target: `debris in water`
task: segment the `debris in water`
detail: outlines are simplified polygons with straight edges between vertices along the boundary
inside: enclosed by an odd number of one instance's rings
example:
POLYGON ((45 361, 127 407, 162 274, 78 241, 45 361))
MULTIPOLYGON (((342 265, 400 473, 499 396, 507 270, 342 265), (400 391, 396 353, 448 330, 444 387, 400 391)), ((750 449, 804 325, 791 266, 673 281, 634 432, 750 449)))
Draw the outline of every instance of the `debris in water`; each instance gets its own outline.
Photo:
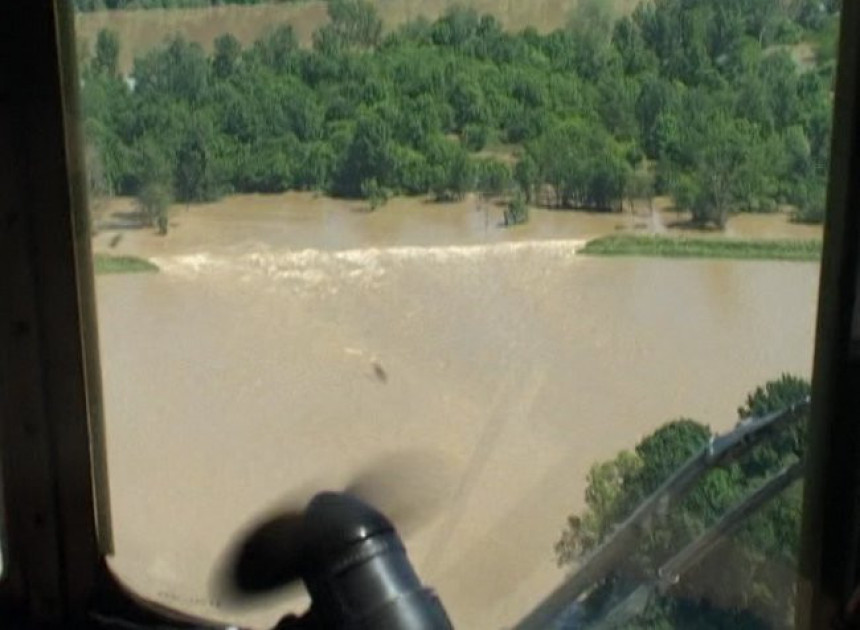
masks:
POLYGON ((372 361, 371 363, 373 367, 375 376, 379 381, 383 383, 387 383, 388 378, 387 373, 381 365, 376 361, 372 361))

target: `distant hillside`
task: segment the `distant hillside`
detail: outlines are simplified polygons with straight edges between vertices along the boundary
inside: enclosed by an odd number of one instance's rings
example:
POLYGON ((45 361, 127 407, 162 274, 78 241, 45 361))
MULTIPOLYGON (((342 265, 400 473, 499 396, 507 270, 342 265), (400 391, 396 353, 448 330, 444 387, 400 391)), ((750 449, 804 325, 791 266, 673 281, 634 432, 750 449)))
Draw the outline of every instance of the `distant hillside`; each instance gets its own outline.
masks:
MULTIPOLYGON (((327 21, 326 3, 319 0, 298 4, 262 4, 247 6, 234 5, 200 9, 158 9, 80 13, 75 17, 78 40, 91 47, 100 29, 109 28, 117 32, 121 43, 120 67, 123 72, 130 70, 134 58, 164 40, 168 35, 176 33, 201 44, 210 52, 214 38, 228 31, 245 44, 250 44, 275 25, 286 22, 291 23, 302 43, 309 43, 313 32, 327 21)), ((462 0, 456 3, 451 0, 371 0, 377 6, 387 29, 419 16, 435 19, 453 4, 475 8, 478 12, 494 14, 508 29, 516 31, 531 25, 541 32, 549 32, 564 25, 579 0, 462 0)), ((639 0, 615 0, 613 4, 618 15, 630 11, 639 0)))

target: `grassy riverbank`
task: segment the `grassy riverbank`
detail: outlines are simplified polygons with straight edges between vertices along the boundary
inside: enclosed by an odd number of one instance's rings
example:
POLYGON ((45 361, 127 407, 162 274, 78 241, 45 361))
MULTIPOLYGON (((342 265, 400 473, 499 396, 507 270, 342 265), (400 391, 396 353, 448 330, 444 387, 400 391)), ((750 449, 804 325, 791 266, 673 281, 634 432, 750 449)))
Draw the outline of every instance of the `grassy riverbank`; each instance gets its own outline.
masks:
POLYGON ((94 270, 96 274, 132 273, 149 272, 154 272, 158 271, 158 267, 154 264, 144 259, 132 256, 115 256, 104 254, 95 254, 94 259, 94 270))
POLYGON ((770 260, 815 261, 820 260, 822 244, 820 240, 770 239, 738 239, 694 237, 648 236, 613 235, 592 240, 582 250, 582 254, 600 256, 628 256, 682 258, 716 258, 770 260))

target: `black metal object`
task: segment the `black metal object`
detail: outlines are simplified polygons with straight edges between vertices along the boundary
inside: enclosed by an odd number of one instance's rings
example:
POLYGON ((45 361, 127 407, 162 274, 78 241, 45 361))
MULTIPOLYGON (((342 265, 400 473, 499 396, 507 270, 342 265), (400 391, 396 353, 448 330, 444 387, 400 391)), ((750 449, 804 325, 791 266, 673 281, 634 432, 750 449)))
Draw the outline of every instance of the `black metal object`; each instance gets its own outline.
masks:
POLYGON ((84 614, 96 583, 100 556, 106 549, 107 531, 97 531, 96 496, 107 499, 94 482, 99 467, 98 378, 89 240, 85 226, 83 169, 78 138, 74 54, 62 48, 71 44, 70 3, 61 0, 0 3, 0 207, 0 422, 0 437, 6 545, 2 589, 4 609, 13 608, 39 623, 59 623, 84 614))
POLYGON ((354 630, 447 630, 452 627, 441 603, 433 591, 423 586, 411 565, 400 537, 387 517, 357 497, 344 493, 325 492, 314 496, 303 516, 291 515, 272 521, 252 536, 238 557, 237 587, 241 591, 258 592, 299 579, 304 582, 312 602, 310 610, 301 618, 287 617, 278 628, 316 628, 354 630))

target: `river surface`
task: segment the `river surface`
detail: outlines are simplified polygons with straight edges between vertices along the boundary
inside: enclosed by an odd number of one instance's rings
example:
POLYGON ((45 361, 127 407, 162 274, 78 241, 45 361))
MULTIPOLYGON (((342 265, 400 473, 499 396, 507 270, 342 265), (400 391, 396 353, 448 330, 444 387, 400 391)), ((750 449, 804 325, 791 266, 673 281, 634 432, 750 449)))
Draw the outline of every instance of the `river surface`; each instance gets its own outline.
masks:
MULTIPOLYGON (((661 214, 636 216, 534 211, 529 225, 512 230, 498 228, 501 210, 472 200, 446 206, 399 199, 371 215, 358 205, 292 193, 278 197, 233 197, 217 204, 175 209, 170 235, 163 239, 127 223, 128 200, 114 200, 102 213, 103 230, 94 240, 96 250, 149 256, 162 268, 158 274, 100 276, 97 284, 116 553, 111 567, 141 595, 187 612, 264 627, 304 604, 300 594, 281 594, 244 609, 224 600, 212 580, 238 536, 270 511, 305 500, 316 490, 342 488, 358 475, 393 469, 387 506, 396 519, 415 508, 422 518, 402 521, 407 548, 423 580, 437 589, 458 629, 501 628, 512 624, 564 577, 552 551, 570 513, 582 510, 588 467, 634 445, 665 421, 686 415, 722 431, 732 428, 746 392, 784 372, 809 376, 819 267, 809 263, 584 257, 575 251, 586 238, 621 231, 663 231, 661 214)), ((734 235, 813 237, 818 232, 771 217, 735 217, 728 226, 734 235)))

